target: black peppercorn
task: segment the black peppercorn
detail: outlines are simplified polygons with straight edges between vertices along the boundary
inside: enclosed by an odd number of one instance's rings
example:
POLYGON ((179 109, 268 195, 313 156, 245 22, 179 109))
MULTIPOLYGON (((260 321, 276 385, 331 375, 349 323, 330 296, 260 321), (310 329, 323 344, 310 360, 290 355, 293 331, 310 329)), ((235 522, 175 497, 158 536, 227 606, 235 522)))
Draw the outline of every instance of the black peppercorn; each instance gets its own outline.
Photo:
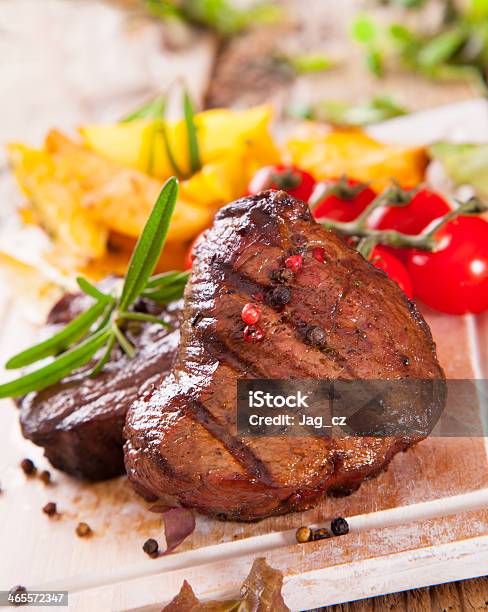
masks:
POLYGON ((410 359, 406 356, 404 356, 403 359, 403 363, 405 366, 409 366, 410 364, 410 359))
POLYGON ((336 517, 338 518, 333 519, 331 523, 331 528, 332 532, 335 536, 339 536, 346 535, 349 531, 349 526, 347 520, 341 517, 336 517))
POLYGON ((34 463, 31 459, 26 458, 21 461, 20 466, 23 471, 25 475, 30 476, 34 475, 36 473, 37 469, 34 463))
POLYGON ((291 296, 291 290, 284 286, 278 286, 271 292, 270 299, 271 304, 276 307, 282 307, 289 303, 291 296))
POLYGON ((156 558, 158 556, 159 552, 159 547, 158 542, 154 539, 150 539, 146 540, 143 545, 143 550, 148 556, 152 558, 156 558))
POLYGON ((93 532, 89 525, 88 524, 84 522, 80 522, 77 526, 75 531, 78 536, 78 537, 83 538, 89 537, 91 536, 93 532))
POLYGON ((282 268, 284 269, 273 270, 270 275, 271 280, 284 284, 291 281, 294 277, 293 271, 287 268, 282 268))
POLYGON ((306 336, 307 340, 311 345, 319 348, 323 348, 326 344, 326 334, 322 328, 318 326, 315 326, 310 328, 307 332, 306 336))
POLYGON ((42 509, 43 512, 47 515, 51 517, 56 515, 57 513, 57 507, 56 503, 52 502, 48 502, 42 509))
POLYGON ((313 540, 316 541, 330 538, 331 536, 330 532, 325 528, 321 528, 316 530, 313 532, 313 540))
POLYGON ((40 473, 39 477, 42 482, 46 485, 47 485, 51 483, 51 475, 49 471, 48 470, 44 470, 40 473))

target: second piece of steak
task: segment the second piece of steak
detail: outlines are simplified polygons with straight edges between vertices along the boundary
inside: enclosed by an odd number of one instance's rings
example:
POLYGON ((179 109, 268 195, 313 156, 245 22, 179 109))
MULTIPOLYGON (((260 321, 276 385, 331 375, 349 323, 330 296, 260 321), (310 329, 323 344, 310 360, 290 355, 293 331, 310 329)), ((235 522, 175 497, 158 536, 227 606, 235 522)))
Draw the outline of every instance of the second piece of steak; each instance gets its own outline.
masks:
POLYGON ((236 379, 439 379, 437 394, 429 401, 412 399, 411 413, 422 422, 442 408, 445 400, 444 377, 427 324, 396 284, 345 243, 335 232, 325 230, 313 220, 307 205, 281 192, 267 192, 229 204, 217 214, 214 225, 197 244, 192 276, 185 293, 184 321, 178 354, 171 375, 131 406, 127 418, 125 456, 128 475, 138 490, 149 497, 172 497, 182 504, 209 514, 237 520, 252 520, 313 506, 325 491, 352 491, 365 479, 382 471, 397 452, 409 447, 423 436, 400 435, 328 438, 313 436, 242 437, 236 435, 236 379), (258 323, 264 334, 260 342, 245 342, 241 311, 246 303, 260 300, 261 316, 258 323), (285 259, 296 254, 303 256, 301 269, 293 273, 285 267, 285 259))
MULTIPOLYGON (((137 349, 137 355, 131 360, 118 347, 114 348, 111 359, 102 372, 95 378, 87 376, 94 362, 72 374, 59 383, 37 393, 31 393, 19 400, 21 428, 24 436, 45 449, 46 456, 53 466, 72 475, 92 480, 104 480, 124 473, 122 432, 128 407, 137 397, 144 385, 154 382, 170 370, 179 341, 179 315, 181 311, 181 302, 176 302, 163 309, 152 304, 139 301, 135 308, 140 311, 151 309, 152 314, 163 314, 166 321, 172 325, 171 331, 157 324, 130 322, 126 334, 137 349)), ((90 299, 82 294, 66 294, 51 310, 47 323, 51 329, 66 324, 90 305, 90 299)))

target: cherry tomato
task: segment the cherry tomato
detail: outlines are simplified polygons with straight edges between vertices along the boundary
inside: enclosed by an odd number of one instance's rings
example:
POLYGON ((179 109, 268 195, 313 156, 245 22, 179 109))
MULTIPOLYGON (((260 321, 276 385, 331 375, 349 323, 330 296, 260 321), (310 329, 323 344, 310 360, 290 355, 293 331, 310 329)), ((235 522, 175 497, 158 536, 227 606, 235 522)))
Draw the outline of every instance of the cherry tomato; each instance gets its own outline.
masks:
POLYGON ((412 283, 408 271, 401 261, 395 257, 383 247, 377 245, 372 251, 370 259, 372 264, 377 268, 384 271, 391 279, 395 281, 409 298, 412 299, 413 295, 412 283))
MULTIPOLYGON (((433 220, 443 216, 449 212, 450 208, 446 201, 438 194, 433 192, 426 188, 422 188, 413 196, 411 201, 407 206, 393 207, 386 207, 378 210, 379 215, 370 225, 375 228, 380 229, 393 229, 406 234, 413 235, 421 233, 433 220)), ((407 265, 410 249, 401 248, 385 247, 388 251, 407 265)))
POLYGON ((429 306, 437 310, 451 314, 480 313, 488 308, 488 222, 479 217, 464 216, 453 220, 440 229, 436 236, 440 239, 439 250, 433 253, 424 252, 417 250, 412 251, 409 257, 408 266, 416 295, 429 306))
POLYGON ((295 198, 308 202, 315 186, 315 179, 308 173, 292 165, 275 165, 261 168, 254 176, 249 184, 248 191, 249 195, 255 195, 265 190, 272 189, 285 191, 295 198))
POLYGON ((363 211, 377 196, 373 189, 353 179, 344 178, 326 183, 326 193, 313 210, 314 217, 317 219, 327 218, 343 222, 351 221, 357 218, 363 211))
POLYGON ((438 194, 426 188, 421 188, 413 197, 409 204, 405 206, 391 207, 385 207, 380 217, 374 225, 377 229, 394 229, 400 232, 412 235, 418 234, 427 227, 431 221, 443 216, 449 212, 450 208, 446 201, 438 194))
POLYGON ((206 231, 204 230, 198 234, 193 240, 187 250, 184 261, 184 269, 187 270, 191 269, 193 265, 193 258, 194 260, 193 251, 194 247, 200 236, 206 231))

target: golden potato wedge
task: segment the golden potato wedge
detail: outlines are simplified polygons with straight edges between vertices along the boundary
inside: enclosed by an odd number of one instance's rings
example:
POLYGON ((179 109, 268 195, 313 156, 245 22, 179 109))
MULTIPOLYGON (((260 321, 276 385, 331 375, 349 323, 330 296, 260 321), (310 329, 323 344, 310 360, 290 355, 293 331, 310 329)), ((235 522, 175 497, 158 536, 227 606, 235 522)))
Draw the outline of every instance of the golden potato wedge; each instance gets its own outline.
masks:
MULTIPOLYGON (((162 186, 160 182, 134 170, 122 169, 109 181, 86 193, 83 198, 83 203, 91 215, 106 225, 112 230, 121 234, 137 238, 141 232, 162 186)), ((210 224, 212 216, 211 211, 188 201, 179 196, 171 222, 168 235, 168 242, 184 241, 188 240, 210 224)))
MULTIPOLYGON (((70 167, 74 178, 83 190, 81 201, 87 215, 105 225, 111 230, 137 239, 141 232, 163 185, 160 181, 134 169, 124 167, 70 140, 55 130, 46 137, 46 148, 55 154, 61 156, 70 167)), ((168 234, 168 242, 185 241, 190 239, 210 223, 212 216, 211 211, 183 198, 179 196, 168 234)))
POLYGON ((423 181, 428 159, 424 148, 411 148, 381 143, 359 131, 333 131, 325 134, 321 128, 311 125, 297 138, 291 137, 286 146, 293 163, 310 172, 318 179, 328 179, 346 175, 361 181, 371 183, 376 190, 381 190, 390 184, 393 178, 405 187, 413 187, 423 181))
MULTIPOLYGON (((272 118, 272 108, 267 105, 244 111, 233 111, 226 109, 216 109, 196 114, 195 121, 197 128, 202 164, 205 165, 233 154, 244 147, 259 165, 276 163, 281 157, 268 128, 272 118)), ((138 120, 128 123, 121 123, 113 125, 90 125, 79 128, 85 144, 94 151, 110 159, 143 172, 148 172, 164 180, 175 172, 168 159, 162 134, 157 128, 160 122, 138 120)), ((189 169, 186 125, 182 121, 174 123, 164 124, 171 149, 180 169, 186 174, 189 169)))
POLYGON ((27 197, 34 211, 35 218, 39 223, 68 254, 88 259, 101 257, 105 252, 108 233, 105 227, 88 216, 81 202, 83 194, 79 184, 72 180, 69 167, 60 159, 44 151, 33 149, 21 144, 11 144, 8 148, 9 159, 14 173, 21 188, 27 197))

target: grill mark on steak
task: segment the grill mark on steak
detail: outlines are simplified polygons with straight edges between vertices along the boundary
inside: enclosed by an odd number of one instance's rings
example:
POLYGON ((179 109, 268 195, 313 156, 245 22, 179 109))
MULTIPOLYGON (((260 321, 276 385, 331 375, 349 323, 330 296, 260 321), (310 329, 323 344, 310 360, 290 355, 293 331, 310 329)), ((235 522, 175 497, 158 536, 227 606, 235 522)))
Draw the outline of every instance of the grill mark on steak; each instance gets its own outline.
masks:
POLYGON ((272 479, 265 465, 254 454, 251 449, 240 440, 234 436, 221 424, 216 419, 213 414, 209 412, 201 402, 192 399, 186 406, 186 410, 192 419, 200 424, 220 442, 224 445, 231 455, 251 474, 257 479, 268 485, 272 484, 272 479))
POLYGON ((310 507, 327 491, 354 490, 364 480, 382 471, 397 452, 419 441, 421 435, 329 438, 314 436, 235 437, 236 382, 239 377, 288 379, 307 378, 332 380, 357 378, 370 380, 400 378, 439 379, 441 384, 434 399, 395 395, 392 407, 394 414, 407 403, 410 417, 420 426, 432 413, 437 415, 445 400, 443 373, 437 361, 431 335, 426 324, 395 283, 382 274, 333 232, 324 230, 310 216, 307 205, 281 192, 267 192, 229 204, 216 215, 214 225, 197 244, 191 279, 185 291, 185 320, 180 344, 171 377, 159 384, 150 398, 141 398, 130 407, 125 428, 127 473, 137 487, 156 496, 168 495, 207 514, 248 521, 310 507), (261 302, 260 326, 264 329, 264 339, 256 345, 243 342, 241 309, 255 290, 268 292, 279 284, 271 273, 283 264, 291 249, 300 248, 304 258, 303 268, 288 285, 292 299, 279 310, 261 302), (306 343, 306 331, 312 326, 320 326, 327 335, 327 343, 334 353, 306 343), (311 257, 311 249, 323 245, 328 256, 325 265, 311 257), (404 366, 404 354, 411 356, 409 367, 404 366), (161 460, 171 467, 163 470, 161 460))

